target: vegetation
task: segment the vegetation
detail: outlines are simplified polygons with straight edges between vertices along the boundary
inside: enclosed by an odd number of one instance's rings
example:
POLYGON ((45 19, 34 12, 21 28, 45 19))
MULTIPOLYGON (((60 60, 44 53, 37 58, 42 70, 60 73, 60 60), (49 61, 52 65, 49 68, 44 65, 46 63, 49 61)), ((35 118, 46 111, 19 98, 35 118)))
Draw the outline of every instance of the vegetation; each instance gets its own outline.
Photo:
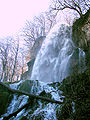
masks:
POLYGON ((77 120, 89 120, 90 118, 89 112, 90 106, 89 102, 90 102, 89 98, 90 88, 89 84, 90 82, 90 71, 86 70, 88 71, 85 71, 85 72, 81 74, 73 75, 64 79, 59 89, 64 92, 61 94, 66 97, 62 98, 64 99, 64 103, 58 111, 57 109, 57 116, 58 120, 66 120, 70 119, 77 120))

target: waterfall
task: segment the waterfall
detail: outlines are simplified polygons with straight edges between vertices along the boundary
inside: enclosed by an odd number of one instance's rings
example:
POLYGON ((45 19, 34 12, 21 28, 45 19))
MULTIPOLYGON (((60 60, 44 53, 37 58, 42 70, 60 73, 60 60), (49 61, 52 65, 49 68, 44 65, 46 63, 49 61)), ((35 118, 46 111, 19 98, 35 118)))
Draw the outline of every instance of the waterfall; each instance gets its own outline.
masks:
MULTIPOLYGON (((70 74, 70 73, 73 74, 73 69, 76 67, 78 71, 82 72, 85 70, 85 55, 84 51, 79 48, 75 47, 72 41, 72 27, 65 24, 59 24, 55 25, 47 36, 43 43, 41 48, 37 55, 33 68, 31 78, 31 80, 23 80, 17 83, 9 84, 10 88, 27 92, 31 94, 33 94, 41 96, 46 94, 47 95, 52 99, 57 100, 62 102, 64 101, 60 98, 64 98, 66 96, 62 96, 62 91, 59 90, 60 85, 61 84, 57 82, 60 82, 70 74), (52 82, 56 82, 57 83, 52 83, 52 82), (47 84, 50 83, 51 81, 51 84, 47 84), (78 67, 75 66, 80 66, 78 67)), ((35 120, 39 115, 40 119, 43 114, 44 117, 42 117, 44 120, 48 119, 49 120, 57 120, 56 115, 56 110, 61 106, 54 104, 42 102, 41 100, 38 100, 38 102, 33 100, 33 102, 30 108, 24 109, 18 113, 16 117, 13 117, 9 120, 19 120, 23 117, 21 116, 27 116, 28 119, 33 120, 31 119, 35 120)), ((16 94, 14 94, 11 102, 7 109, 7 111, 5 114, 1 116, 0 120, 3 120, 3 116, 4 117, 14 112, 19 108, 26 104, 30 99, 28 96, 22 95, 21 96, 16 94)), ((75 107, 74 102, 72 103, 73 107, 73 111, 75 112, 75 107)))
POLYGON ((55 25, 51 30, 49 34, 47 36, 43 43, 41 48, 37 56, 33 67, 32 74, 30 79, 33 80, 37 80, 45 82, 59 82, 63 80, 63 79, 69 75, 69 70, 70 66, 69 62, 71 57, 73 53, 74 46, 72 41, 71 36, 72 27, 66 24, 62 24, 58 23, 60 24, 55 25))

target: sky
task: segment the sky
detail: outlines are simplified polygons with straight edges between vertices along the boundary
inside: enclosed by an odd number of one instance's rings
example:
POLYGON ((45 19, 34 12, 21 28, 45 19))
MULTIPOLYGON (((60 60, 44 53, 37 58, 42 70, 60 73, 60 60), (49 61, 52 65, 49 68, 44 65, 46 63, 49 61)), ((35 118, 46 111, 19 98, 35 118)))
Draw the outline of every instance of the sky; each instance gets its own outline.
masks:
POLYGON ((8 36, 12 36, 14 34, 18 33, 21 28, 24 27, 25 21, 28 20, 32 20, 32 19, 35 15, 39 15, 38 14, 47 10, 49 6, 50 0, 0 0, 0 38, 6 36, 4 37, 8 36))

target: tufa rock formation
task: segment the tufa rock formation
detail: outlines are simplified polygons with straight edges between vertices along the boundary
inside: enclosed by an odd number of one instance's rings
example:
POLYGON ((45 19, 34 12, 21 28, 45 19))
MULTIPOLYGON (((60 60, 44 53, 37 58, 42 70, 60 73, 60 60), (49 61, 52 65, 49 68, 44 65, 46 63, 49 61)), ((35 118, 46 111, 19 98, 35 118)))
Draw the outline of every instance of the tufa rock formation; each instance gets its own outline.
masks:
POLYGON ((75 21, 72 28, 72 38, 77 47, 81 48, 85 53, 86 55, 86 64, 89 69, 90 65, 90 62, 89 64, 90 58, 90 8, 85 15, 84 15, 80 18, 75 21))

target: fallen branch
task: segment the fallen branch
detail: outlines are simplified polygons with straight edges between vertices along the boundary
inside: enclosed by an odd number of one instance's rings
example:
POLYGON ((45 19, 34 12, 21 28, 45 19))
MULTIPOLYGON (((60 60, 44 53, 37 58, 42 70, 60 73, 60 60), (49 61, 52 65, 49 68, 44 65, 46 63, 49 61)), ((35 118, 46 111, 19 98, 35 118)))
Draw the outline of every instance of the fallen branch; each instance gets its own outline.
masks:
POLYGON ((11 92, 14 93, 18 93, 19 94, 28 96, 35 99, 39 99, 49 102, 58 104, 62 104, 64 102, 62 102, 55 100, 44 97, 36 95, 30 94, 26 92, 18 90, 12 89, 8 86, 5 84, 1 82, 0 81, 0 85, 4 86, 6 88, 11 92))

